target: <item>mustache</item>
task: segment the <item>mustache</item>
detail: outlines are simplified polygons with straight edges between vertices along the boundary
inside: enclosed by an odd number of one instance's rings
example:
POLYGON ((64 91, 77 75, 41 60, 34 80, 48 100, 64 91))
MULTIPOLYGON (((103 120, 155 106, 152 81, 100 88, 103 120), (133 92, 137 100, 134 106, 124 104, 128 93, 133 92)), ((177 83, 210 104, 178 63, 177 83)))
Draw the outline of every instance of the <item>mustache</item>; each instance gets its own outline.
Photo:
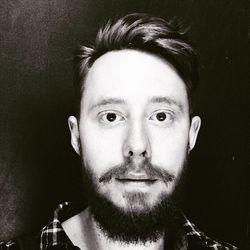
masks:
POLYGON ((145 160, 139 164, 135 164, 133 161, 129 160, 126 159, 125 162, 119 165, 115 166, 108 171, 99 178, 99 182, 103 182, 104 183, 108 182, 113 178, 126 178, 126 176, 128 176, 131 171, 134 171, 145 174, 147 178, 152 180, 155 179, 161 180, 164 182, 170 182, 174 180, 176 176, 172 174, 168 171, 158 166, 154 165, 147 160, 145 160))

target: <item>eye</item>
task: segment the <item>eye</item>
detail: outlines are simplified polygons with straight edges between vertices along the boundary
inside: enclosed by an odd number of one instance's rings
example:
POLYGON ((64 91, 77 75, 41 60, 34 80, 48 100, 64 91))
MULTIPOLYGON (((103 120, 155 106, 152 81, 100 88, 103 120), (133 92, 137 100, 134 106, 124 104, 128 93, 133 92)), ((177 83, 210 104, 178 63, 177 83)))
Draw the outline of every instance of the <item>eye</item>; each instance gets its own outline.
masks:
POLYGON ((111 123, 115 124, 124 120, 125 119, 121 114, 114 112, 104 112, 106 113, 101 113, 100 116, 99 115, 101 121, 107 124, 113 124, 111 123))
POLYGON ((174 116, 171 112, 163 111, 158 111, 154 113, 148 118, 153 121, 162 123, 166 124, 164 123, 169 123, 173 121, 174 117, 174 116))
POLYGON ((159 121, 164 121, 167 117, 166 113, 162 112, 156 114, 156 119, 159 121))
POLYGON ((117 118, 117 115, 114 113, 107 113, 106 115, 106 119, 110 122, 114 122, 117 118))

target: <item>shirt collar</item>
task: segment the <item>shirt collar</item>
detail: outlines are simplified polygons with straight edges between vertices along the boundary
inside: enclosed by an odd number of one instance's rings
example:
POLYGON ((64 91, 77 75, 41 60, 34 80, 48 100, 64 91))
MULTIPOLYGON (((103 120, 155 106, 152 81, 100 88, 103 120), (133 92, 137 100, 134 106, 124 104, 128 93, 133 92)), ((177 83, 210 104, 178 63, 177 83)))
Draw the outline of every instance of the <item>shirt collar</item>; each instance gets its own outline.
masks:
MULTIPOLYGON (((63 228, 61 223, 71 217, 83 210, 84 208, 83 204, 79 204, 75 205, 69 202, 64 202, 58 206, 54 213, 53 217, 50 223, 41 230, 40 239, 40 249, 45 250, 53 246, 61 246, 66 248, 64 249, 69 249, 74 247, 73 244, 68 237, 63 228)), ((213 240, 207 236, 201 231, 190 221, 186 217, 182 212, 181 214, 181 224, 182 232, 184 237, 181 243, 181 247, 178 247, 178 249, 187 249, 188 245, 190 245, 189 249, 193 249, 192 248, 191 244, 199 242, 199 244, 203 246, 203 249, 212 249, 217 250, 221 249, 230 250, 236 250, 237 248, 227 243, 221 243, 217 241, 213 240)))

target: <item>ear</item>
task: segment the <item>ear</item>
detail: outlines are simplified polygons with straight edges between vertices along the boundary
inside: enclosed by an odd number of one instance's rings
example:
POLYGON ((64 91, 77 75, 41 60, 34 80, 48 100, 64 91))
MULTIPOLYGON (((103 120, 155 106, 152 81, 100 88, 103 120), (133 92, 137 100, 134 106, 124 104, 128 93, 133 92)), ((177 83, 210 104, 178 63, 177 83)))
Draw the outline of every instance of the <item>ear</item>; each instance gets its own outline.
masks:
POLYGON ((198 116, 194 116, 191 121, 191 124, 189 132, 189 151, 190 151, 194 148, 198 134, 199 130, 201 126, 201 118, 198 116))
POLYGON ((80 154, 80 144, 78 124, 77 118, 73 116, 70 116, 68 119, 68 125, 70 130, 71 136, 71 144, 74 149, 79 156, 80 154))

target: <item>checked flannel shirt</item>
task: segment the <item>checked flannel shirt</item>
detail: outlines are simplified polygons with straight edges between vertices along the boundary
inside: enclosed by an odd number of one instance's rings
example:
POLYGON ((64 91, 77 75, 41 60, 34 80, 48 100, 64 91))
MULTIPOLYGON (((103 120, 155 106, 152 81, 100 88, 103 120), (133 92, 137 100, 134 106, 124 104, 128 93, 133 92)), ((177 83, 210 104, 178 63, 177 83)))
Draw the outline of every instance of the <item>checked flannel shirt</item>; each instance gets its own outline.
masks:
MULTIPOLYGON (((34 244, 34 250, 51 250, 55 249, 68 250, 76 250, 81 248, 75 247, 66 234, 61 224, 63 221, 69 218, 78 213, 82 210, 81 207, 74 207, 70 202, 64 202, 58 206, 58 208, 54 211, 54 215, 52 219, 47 226, 43 227, 41 231, 36 239, 38 244, 34 244)), ((183 215, 183 219, 182 228, 185 233, 185 244, 179 250, 237 250, 238 248, 228 243, 216 241, 207 236, 202 232, 191 222, 183 215)), ((20 247, 18 242, 10 241, 6 243, 0 241, 0 250, 12 250, 27 249, 24 247, 20 247)), ((33 247, 29 248, 33 250, 33 247)))

